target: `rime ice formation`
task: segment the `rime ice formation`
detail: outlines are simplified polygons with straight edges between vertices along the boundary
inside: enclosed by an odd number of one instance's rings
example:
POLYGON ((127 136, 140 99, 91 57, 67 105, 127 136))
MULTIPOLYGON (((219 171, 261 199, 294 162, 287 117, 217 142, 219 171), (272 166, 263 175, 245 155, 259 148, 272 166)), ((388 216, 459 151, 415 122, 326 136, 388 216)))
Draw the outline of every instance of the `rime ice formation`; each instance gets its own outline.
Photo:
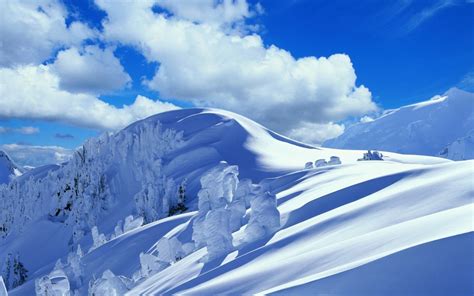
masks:
POLYGON ((250 218, 245 230, 245 239, 248 241, 253 241, 264 238, 277 231, 280 227, 280 213, 276 206, 276 196, 267 191, 265 191, 260 193, 251 200, 251 207, 250 218))
POLYGON ((130 284, 131 286, 131 281, 122 276, 116 276, 111 270, 105 270, 100 279, 94 280, 96 281, 90 283, 89 291, 89 295, 124 295, 129 289, 130 284))
MULTIPOLYGON (((231 251, 233 247, 232 242, 232 234, 231 223, 232 209, 239 212, 238 207, 227 207, 232 202, 238 183, 238 167, 229 165, 222 161, 220 164, 209 171, 201 178, 201 189, 198 193, 199 213, 195 219, 193 225, 193 238, 197 248, 206 246, 207 248, 209 259, 218 257, 231 251)), ((235 228, 240 226, 233 226, 235 228)))

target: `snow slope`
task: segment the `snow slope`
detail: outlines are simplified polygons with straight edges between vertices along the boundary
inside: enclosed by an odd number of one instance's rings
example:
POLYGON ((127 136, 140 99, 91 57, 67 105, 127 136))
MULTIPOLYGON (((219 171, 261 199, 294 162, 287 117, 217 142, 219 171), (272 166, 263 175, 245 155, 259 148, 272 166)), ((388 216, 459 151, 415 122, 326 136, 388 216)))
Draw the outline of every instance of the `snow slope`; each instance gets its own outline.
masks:
POLYGON ((10 158, 6 153, 0 150, 0 185, 3 184, 9 183, 11 179, 18 176, 22 173, 21 171, 10 158))
MULTIPOLYGON (((292 293, 300 294, 321 284, 329 290, 337 288, 337 281, 329 281, 333 276, 344 276, 352 282, 365 282, 379 269, 370 267, 374 264, 398 270, 414 268, 420 273, 444 268, 444 262, 434 262, 428 267, 411 265, 411 256, 400 255, 398 266, 389 258, 418 247, 429 247, 433 256, 442 254, 434 245, 440 240, 457 240, 446 247, 451 253, 469 248, 470 240, 456 237, 472 237, 473 227, 472 219, 474 190, 472 179, 474 161, 454 162, 440 158, 383 152, 385 161, 358 161, 364 151, 316 148, 282 137, 239 115, 221 110, 201 109, 188 109, 163 113, 135 123, 114 135, 105 135, 86 144, 68 164, 39 168, 26 173, 14 181, 12 187, 0 187, 1 218, 15 212, 14 220, 23 215, 22 228, 10 223, 5 237, 0 239, 0 263, 8 253, 17 254, 29 272, 26 283, 10 291, 10 295, 33 295, 35 290, 35 280, 49 274, 64 277, 64 272, 55 269, 55 261, 70 262, 79 244, 86 254, 80 258, 81 280, 74 279, 71 267, 64 267, 72 289, 86 296, 90 285, 101 289, 120 286, 120 294, 127 290, 130 295, 189 294, 203 295, 218 294, 292 293), (209 261, 203 260, 209 254, 206 247, 195 248, 157 273, 141 277, 135 276, 143 267, 139 254, 154 254, 162 252, 161 241, 176 239, 183 245, 193 245, 193 224, 199 214, 197 196, 202 175, 221 161, 238 166, 240 179, 249 178, 276 195, 281 227, 277 232, 253 242, 246 241, 246 227, 253 210, 248 208, 241 229, 232 233, 233 248, 228 254, 209 261), (143 206, 156 208, 158 214, 150 223, 124 233, 113 233, 118 221, 129 215, 144 215, 143 206), (171 182, 173 191, 186 178, 186 212, 168 217, 170 207, 178 200, 161 187, 171 182), (338 155, 343 164, 304 170, 305 162, 338 155), (91 229, 94 225, 105 235, 106 243, 88 252, 93 244, 91 229), (370 271, 345 276, 349 272, 365 266, 370 271), (18 200, 18 191, 25 201, 5 203, 9 199, 18 200), (29 199, 40 195, 41 205, 29 199), (121 276, 113 278, 107 270, 121 276), (103 181, 94 186, 95 178, 103 181), (155 201, 143 204, 142 199, 155 201), (106 277, 97 282, 105 272, 106 277)), ((452 281, 440 282, 428 277, 423 292, 430 294, 445 294, 450 291, 452 281)), ((452 271, 452 276, 464 279, 474 276, 472 265, 452 271)), ((471 283, 463 281, 456 283, 461 291, 474 291, 471 283)), ((404 283, 414 289, 422 289, 407 279, 404 283)), ((370 291, 367 286, 360 291, 370 291)))
POLYGON ((442 96, 435 97, 428 101, 402 107, 398 109, 388 111, 383 115, 373 121, 356 124, 347 128, 345 132, 337 138, 326 141, 322 146, 346 149, 376 149, 411 154, 439 156, 440 155, 454 160, 469 159, 473 158, 472 149, 473 147, 465 137, 474 132, 474 94, 453 87, 442 96), (450 149, 445 149, 448 145, 452 145, 450 149), (458 141, 465 141, 461 145, 458 141))

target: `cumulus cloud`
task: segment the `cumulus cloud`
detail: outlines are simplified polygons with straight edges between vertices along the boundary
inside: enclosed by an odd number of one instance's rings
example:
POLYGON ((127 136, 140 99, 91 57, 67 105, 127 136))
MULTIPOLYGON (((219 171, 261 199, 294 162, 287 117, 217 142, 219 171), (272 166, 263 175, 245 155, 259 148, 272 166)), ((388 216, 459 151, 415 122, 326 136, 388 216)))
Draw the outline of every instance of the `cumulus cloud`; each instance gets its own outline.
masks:
POLYGON ((39 133, 39 128, 30 126, 20 127, 19 128, 5 127, 0 126, 0 134, 11 133, 21 133, 19 134, 29 135, 39 133))
POLYGON ((67 26, 66 23, 67 12, 65 8, 55 0, 22 1, 10 0, 2 0, 0 3, 0 9, 2 16, 0 19, 0 66, 10 66, 34 63, 39 64, 51 57, 54 50, 64 46, 78 45, 85 39, 96 37, 96 32, 80 22, 74 22, 67 26))
POLYGON ((78 93, 73 93, 60 89, 60 78, 52 71, 48 65, 41 65, 37 66, 29 65, 10 68, 0 68, 0 118, 22 118, 52 120, 57 120, 85 127, 113 130, 124 127, 132 122, 160 112, 176 109, 177 107, 172 104, 152 100, 142 96, 137 96, 133 104, 118 108, 109 104, 90 94, 78 93))
POLYGON ((157 4, 163 8, 173 13, 176 17, 196 22, 202 22, 219 25, 226 24, 231 24, 242 20, 248 17, 252 14, 248 3, 244 0, 226 0, 219 2, 212 0, 193 0, 185 1, 163 0, 158 0, 157 4))
POLYGON ((98 0, 97 5, 107 13, 107 18, 103 23, 105 39, 134 46, 141 51, 149 62, 159 62, 159 67, 154 77, 145 83, 151 88, 158 91, 162 97, 189 101, 198 106, 211 106, 230 110, 250 117, 284 134, 304 127, 307 122, 320 124, 337 121, 349 116, 360 116, 375 110, 376 106, 371 99, 371 92, 362 85, 356 85, 356 75, 350 59, 346 54, 339 54, 318 58, 314 57, 294 58, 289 51, 273 46, 265 46, 259 35, 255 34, 241 36, 226 32, 207 22, 198 23, 183 19, 153 12, 153 2, 140 1, 127 4, 98 0))
POLYGON ((59 52, 55 61, 51 68, 56 73, 60 80, 60 87, 65 90, 72 92, 106 93, 121 89, 131 82, 130 76, 126 73, 119 60, 115 57, 112 48, 102 49, 97 46, 86 46, 83 50, 73 47, 59 52))
POLYGON ((291 138, 308 143, 315 144, 321 144, 323 141, 337 137, 343 133, 345 128, 344 125, 335 124, 331 122, 326 124, 315 123, 309 122, 304 122, 297 128, 290 130, 288 134, 291 138))
POLYGON ((31 145, 9 144, 3 144, 5 145, 0 145, 0 149, 6 152, 15 162, 17 164, 21 166, 37 167, 48 164, 59 164, 69 160, 72 156, 75 150, 67 149, 62 147, 54 146, 35 146, 31 145))

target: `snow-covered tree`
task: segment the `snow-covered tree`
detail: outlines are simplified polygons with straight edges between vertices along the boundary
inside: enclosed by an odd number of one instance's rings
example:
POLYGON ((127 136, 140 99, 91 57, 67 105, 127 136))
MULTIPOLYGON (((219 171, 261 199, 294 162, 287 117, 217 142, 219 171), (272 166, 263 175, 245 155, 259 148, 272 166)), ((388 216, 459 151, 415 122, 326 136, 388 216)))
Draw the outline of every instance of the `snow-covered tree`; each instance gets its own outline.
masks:
POLYGON ((83 268, 81 261, 83 254, 83 253, 81 248, 79 244, 75 252, 71 252, 68 254, 67 261, 68 264, 70 269, 71 277, 74 281, 73 281, 76 287, 82 286, 83 268))
POLYGON ((37 296, 71 296, 71 289, 69 280, 64 270, 64 267, 60 260, 58 260, 55 265, 54 269, 47 275, 41 277, 35 280, 35 291, 37 296))
MULTIPOLYGON (((238 222, 241 222, 241 217, 235 217, 242 213, 241 207, 236 202, 233 207, 232 204, 239 180, 238 179, 238 167, 229 165, 225 162, 221 162, 201 177, 201 189, 198 193, 198 202, 199 214, 193 219, 193 232, 192 237, 197 248, 207 245, 208 255, 207 259, 210 260, 227 253, 232 250, 232 230, 239 227, 238 222), (231 219, 233 219, 234 223, 231 228, 231 219), (237 213, 233 218, 232 212, 237 213)), ((245 204, 242 201, 241 205, 245 204)))
POLYGON ((28 271, 24 266, 22 262, 19 259, 19 255, 17 254, 14 259, 14 263, 13 267, 14 277, 13 288, 21 285, 27 281, 28 275, 27 276, 28 271))
POLYGON ((124 295, 132 286, 132 281, 124 276, 117 276, 110 270, 106 270, 99 279, 95 280, 91 280, 89 284, 89 289, 88 294, 92 296, 107 295, 124 295))
POLYGON ((135 229, 138 228, 143 225, 144 219, 143 217, 139 216, 135 218, 134 219, 133 215, 130 215, 125 218, 125 223, 123 228, 123 232, 125 233, 135 229))
POLYGON ((373 151, 369 150, 367 152, 363 154, 363 158, 357 160, 383 160, 383 154, 377 151, 373 151))
POLYGON ((6 288, 10 290, 25 283, 28 278, 28 271, 22 262, 21 262, 18 253, 14 257, 12 253, 8 253, 4 260, 3 260, 1 277, 3 277, 6 288))
POLYGON ((337 165, 341 164, 341 161, 339 157, 335 156, 331 156, 329 161, 328 162, 329 165, 337 165))
POLYGON ((3 262, 2 267, 1 274, 4 280, 5 285, 8 290, 12 288, 13 283, 14 279, 13 268, 13 255, 9 252, 4 259, 3 262))
POLYGON ((186 211, 187 209, 186 204, 185 206, 186 196, 186 179, 181 182, 181 183, 178 188, 178 195, 177 204, 172 206, 171 207, 169 213, 170 216, 178 213, 182 213, 186 211))
POLYGON ((7 289, 2 276, 0 276, 0 296, 8 296, 8 294, 7 289))
POLYGON ((0 184, 0 240, 12 233, 21 232, 25 225, 47 214, 51 221, 62 223, 72 227, 73 233, 71 242, 75 244, 98 223, 100 218, 108 212, 110 208, 124 192, 131 196, 136 195, 136 214, 143 216, 147 223, 168 215, 170 206, 178 203, 177 186, 173 178, 166 176, 161 168, 162 158, 183 145, 182 133, 171 129, 164 129, 159 121, 148 121, 130 128, 125 132, 120 132, 116 134, 106 133, 97 138, 87 141, 74 155, 70 161, 60 166, 52 166, 44 171, 25 175, 21 178, 17 178, 8 184, 0 184))
POLYGON ((92 240, 93 238, 93 244, 89 251, 90 252, 95 249, 101 246, 107 242, 107 240, 104 234, 100 233, 96 225, 91 230, 92 240))
POLYGON ((319 159, 315 161, 315 167, 323 167, 328 165, 327 161, 324 159, 319 159))
POLYGON ((280 214, 277 208, 276 197, 268 191, 262 190, 262 192, 253 199, 252 198, 251 205, 250 218, 245 230, 245 239, 249 242, 263 238, 277 231, 280 227, 280 214))

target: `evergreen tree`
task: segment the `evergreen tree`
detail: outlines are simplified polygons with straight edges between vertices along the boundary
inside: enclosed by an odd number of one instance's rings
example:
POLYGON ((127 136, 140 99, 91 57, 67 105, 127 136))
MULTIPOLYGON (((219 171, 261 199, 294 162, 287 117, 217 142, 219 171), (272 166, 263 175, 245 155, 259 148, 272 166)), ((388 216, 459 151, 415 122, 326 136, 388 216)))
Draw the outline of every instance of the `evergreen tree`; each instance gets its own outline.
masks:
POLYGON ((17 254, 14 259, 14 263, 13 267, 14 277, 13 288, 17 287, 21 285, 26 282, 28 276, 27 275, 28 270, 24 267, 23 263, 19 260, 19 256, 17 254))
POLYGON ((169 216, 171 216, 178 213, 182 213, 186 211, 187 209, 186 205, 185 207, 186 193, 186 178, 180 185, 178 189, 178 201, 177 205, 170 208, 169 212, 169 216))

